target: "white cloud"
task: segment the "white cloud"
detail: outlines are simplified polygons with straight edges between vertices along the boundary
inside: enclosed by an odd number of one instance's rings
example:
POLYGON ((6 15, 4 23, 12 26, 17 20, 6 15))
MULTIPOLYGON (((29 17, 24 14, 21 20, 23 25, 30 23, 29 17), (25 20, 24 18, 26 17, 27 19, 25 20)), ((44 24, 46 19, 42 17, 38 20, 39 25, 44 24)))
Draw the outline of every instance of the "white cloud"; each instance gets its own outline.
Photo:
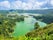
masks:
POLYGON ((20 1, 16 1, 11 3, 11 8, 16 9, 21 9, 22 5, 22 2, 20 1))
MULTIPOLYGON (((41 9, 43 5, 45 5, 48 1, 48 0, 40 2, 36 0, 28 0, 28 2, 23 2, 20 0, 21 1, 18 0, 17 1, 13 1, 13 2, 6 1, 0 2, 0 6, 6 7, 12 9, 25 9, 23 10, 32 9, 41 9)), ((53 1, 51 1, 51 5, 53 5, 53 1)))
POLYGON ((53 6, 53 0, 50 1, 51 6, 53 6))
POLYGON ((26 9, 24 10, 30 9, 28 10, 33 9, 42 9, 40 8, 48 2, 48 0, 46 1, 39 2, 36 0, 28 0, 28 2, 17 1, 13 2, 14 7, 13 5, 13 7, 19 9, 19 8, 22 9, 26 9))
POLYGON ((24 3, 23 1, 22 8, 23 9, 27 9, 25 10, 29 9, 32 9, 32 5, 33 7, 32 3, 24 3))
POLYGON ((45 2, 36 2, 33 7, 33 9, 40 9, 41 7, 44 3, 45 2))
POLYGON ((0 6, 1 6, 5 7, 10 8, 10 3, 7 1, 2 1, 4 2, 0 2, 0 6))
POLYGON ((11 8, 16 9, 32 9, 33 4, 32 3, 28 3, 20 1, 16 1, 11 3, 11 8))

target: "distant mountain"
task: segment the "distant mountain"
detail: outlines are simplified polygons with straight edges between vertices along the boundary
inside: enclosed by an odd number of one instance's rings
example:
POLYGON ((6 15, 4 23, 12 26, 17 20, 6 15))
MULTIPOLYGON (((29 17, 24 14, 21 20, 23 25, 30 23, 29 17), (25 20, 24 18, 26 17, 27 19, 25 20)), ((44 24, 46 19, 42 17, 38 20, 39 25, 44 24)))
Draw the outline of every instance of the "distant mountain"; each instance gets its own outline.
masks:
POLYGON ((19 13, 33 13, 42 14, 53 13, 53 9, 44 9, 42 10, 9 10, 10 12, 14 11, 15 13, 15 11, 19 13))
MULTIPOLYGON (((52 13, 53 15, 53 9, 49 9, 37 10, 15 10, 11 9, 13 10, 0 10, 0 13, 4 13, 13 12, 17 13, 15 12, 20 13, 31 13, 42 14, 48 14, 52 13)), ((6 8, 5 7, 5 9, 6 9, 6 8)))

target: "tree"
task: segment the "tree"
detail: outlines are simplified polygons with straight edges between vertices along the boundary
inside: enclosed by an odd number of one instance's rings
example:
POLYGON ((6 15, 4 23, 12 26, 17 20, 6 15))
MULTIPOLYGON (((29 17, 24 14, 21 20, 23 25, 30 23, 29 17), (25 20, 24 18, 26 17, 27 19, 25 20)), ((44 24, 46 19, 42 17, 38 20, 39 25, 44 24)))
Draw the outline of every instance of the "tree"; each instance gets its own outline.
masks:
POLYGON ((38 29, 40 27, 37 21, 34 26, 34 29, 38 29))

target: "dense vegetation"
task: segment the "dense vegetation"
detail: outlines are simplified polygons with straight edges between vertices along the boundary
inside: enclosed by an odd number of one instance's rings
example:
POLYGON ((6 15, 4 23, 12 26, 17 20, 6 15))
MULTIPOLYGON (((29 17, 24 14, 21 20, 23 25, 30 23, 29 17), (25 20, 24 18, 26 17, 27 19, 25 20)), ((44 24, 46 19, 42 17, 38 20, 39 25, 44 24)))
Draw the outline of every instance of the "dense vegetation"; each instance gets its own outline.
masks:
POLYGON ((15 29, 16 22, 24 21, 24 17, 22 16, 18 17, 20 16, 16 16, 15 19, 10 18, 2 15, 0 13, 0 35, 4 36, 5 37, 12 37, 12 33, 14 32, 14 27, 15 29), (18 19, 19 19, 19 20, 18 21, 18 19))
POLYGON ((14 23, 17 22, 24 21, 24 16, 16 16, 16 18, 14 19, 8 18, 2 15, 0 15, 0 40, 53 40, 53 23, 49 24, 46 26, 42 28, 41 26, 40 28, 38 23, 36 22, 34 25, 34 30, 33 30, 30 32, 29 32, 22 36, 18 37, 13 37, 12 34, 14 32, 14 28, 16 24, 14 23))
POLYGON ((42 14, 42 16, 33 16, 34 18, 40 21, 44 22, 48 24, 53 23, 53 14, 47 13, 49 14, 42 14))
MULTIPOLYGON (((15 24, 15 21, 13 19, 12 21, 8 19, 4 19, 6 20, 2 19, 2 21, 0 23, 1 24, 0 27, 0 40, 53 40, 53 23, 49 24, 46 26, 42 28, 43 27, 39 27, 38 23, 36 22, 34 26, 34 30, 30 31, 32 32, 26 33, 27 34, 19 37, 12 37, 12 35, 10 34, 12 34, 14 29, 11 28, 14 28, 15 24), (35 26, 36 26, 36 27, 35 28, 35 26), (2 35, 2 36, 1 37, 1 35, 2 35)), ((1 16, 1 18, 2 18, 2 17, 1 16)))

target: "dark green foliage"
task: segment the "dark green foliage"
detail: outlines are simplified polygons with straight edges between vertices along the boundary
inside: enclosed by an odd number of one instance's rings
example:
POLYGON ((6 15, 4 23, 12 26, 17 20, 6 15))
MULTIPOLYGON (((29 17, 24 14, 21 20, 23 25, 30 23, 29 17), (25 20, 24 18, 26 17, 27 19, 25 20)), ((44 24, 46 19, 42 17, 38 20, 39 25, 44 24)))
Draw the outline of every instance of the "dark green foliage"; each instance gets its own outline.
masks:
POLYGON ((16 21, 21 22, 19 21, 24 21, 24 16, 18 16, 16 19, 16 21))
POLYGON ((14 21, 3 16, 0 16, 0 35, 1 35, 5 36, 10 37, 11 35, 14 31, 15 22, 14 21))
POLYGON ((27 37, 38 38, 35 40, 53 40, 53 22, 52 24, 48 24, 47 26, 43 28, 39 28, 34 30, 33 31, 26 34, 25 36, 27 37))
POLYGON ((49 32, 48 35, 49 35, 53 34, 53 30, 49 32))
POLYGON ((53 23, 53 14, 49 13, 48 14, 44 14, 41 16, 33 16, 34 18, 40 21, 44 22, 48 24, 53 23))
POLYGON ((2 15, 0 15, 0 35, 2 35, 6 37, 12 37, 12 33, 14 32, 14 28, 16 24, 16 22, 20 21, 24 21, 24 16, 18 16, 18 15, 14 18, 16 19, 12 19, 10 16, 10 18, 2 15))
POLYGON ((40 27, 37 21, 34 26, 34 29, 38 29, 40 27))

